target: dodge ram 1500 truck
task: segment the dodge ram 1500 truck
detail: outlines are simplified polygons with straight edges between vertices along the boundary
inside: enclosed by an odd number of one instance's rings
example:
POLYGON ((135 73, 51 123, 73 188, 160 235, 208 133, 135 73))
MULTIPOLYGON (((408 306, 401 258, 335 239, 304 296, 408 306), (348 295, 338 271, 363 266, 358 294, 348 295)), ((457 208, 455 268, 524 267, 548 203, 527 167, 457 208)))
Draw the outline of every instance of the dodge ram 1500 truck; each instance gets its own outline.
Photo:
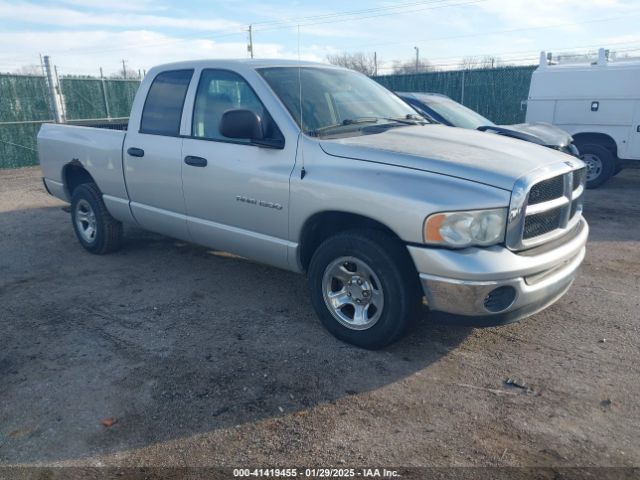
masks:
POLYGON ((356 72, 328 65, 289 61, 221 61, 208 60, 170 64, 153 68, 141 83, 125 130, 45 124, 37 135, 45 188, 52 194, 71 203, 72 224, 80 244, 91 253, 104 254, 120 247, 123 222, 307 275, 313 306, 326 328, 340 339, 367 348, 379 348, 398 339, 413 321, 424 302, 432 315, 443 319, 471 321, 479 325, 511 322, 540 311, 560 298, 570 286, 585 253, 588 227, 581 214, 586 171, 581 160, 531 143, 428 123, 407 104, 371 79, 356 72))

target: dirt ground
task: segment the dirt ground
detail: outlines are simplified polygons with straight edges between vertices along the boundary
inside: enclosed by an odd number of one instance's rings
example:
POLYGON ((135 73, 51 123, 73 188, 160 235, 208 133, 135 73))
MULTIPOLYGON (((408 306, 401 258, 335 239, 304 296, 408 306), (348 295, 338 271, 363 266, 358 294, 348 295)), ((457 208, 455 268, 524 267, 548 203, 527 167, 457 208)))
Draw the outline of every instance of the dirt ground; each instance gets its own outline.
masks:
POLYGON ((588 192, 586 215, 592 231, 582 272, 569 293, 551 308, 521 322, 504 327, 477 329, 435 324, 426 315, 414 333, 386 350, 370 352, 341 343, 325 332, 312 310, 303 277, 128 227, 125 247, 113 255, 95 256, 85 252, 76 241, 64 205, 43 191, 38 168, 0 171, 0 465, 231 466, 639 466, 640 460, 640 170, 624 171, 601 189, 588 192), (107 428, 100 423, 111 417, 116 422, 107 428), (514 378, 524 389, 504 383, 514 378))

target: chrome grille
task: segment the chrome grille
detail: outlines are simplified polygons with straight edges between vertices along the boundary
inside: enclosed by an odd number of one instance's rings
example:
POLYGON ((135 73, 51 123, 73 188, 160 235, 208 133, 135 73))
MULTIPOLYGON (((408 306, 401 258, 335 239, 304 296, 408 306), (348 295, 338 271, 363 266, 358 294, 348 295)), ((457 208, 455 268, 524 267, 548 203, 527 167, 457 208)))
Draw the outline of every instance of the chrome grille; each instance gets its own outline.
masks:
POLYGON ((528 202, 529 205, 537 204, 549 201, 563 196, 564 192, 564 180, 562 176, 557 176, 543 181, 536 184, 530 190, 528 202))
POLYGON ((572 200, 571 206, 570 217, 572 219, 580 208, 581 211, 583 202, 584 192, 581 195, 572 200))
POLYGON ((523 239, 528 239, 548 233, 560 227, 562 216, 562 209, 558 208, 546 212, 528 216, 525 218, 525 222, 523 235, 523 239))
POLYGON ((580 185, 584 186, 586 183, 586 168, 581 168, 583 169, 575 170, 573 173, 573 190, 576 190, 580 185))
MULTIPOLYGON (((509 222, 507 230, 507 246, 514 250, 523 250, 549 241, 562 235, 577 224, 582 210, 586 178, 586 172, 585 168, 573 170, 560 165, 556 170, 556 175, 551 174, 538 180, 523 179, 514 189, 509 214, 509 222)), ((566 162, 570 167, 574 166, 571 162, 566 162)))

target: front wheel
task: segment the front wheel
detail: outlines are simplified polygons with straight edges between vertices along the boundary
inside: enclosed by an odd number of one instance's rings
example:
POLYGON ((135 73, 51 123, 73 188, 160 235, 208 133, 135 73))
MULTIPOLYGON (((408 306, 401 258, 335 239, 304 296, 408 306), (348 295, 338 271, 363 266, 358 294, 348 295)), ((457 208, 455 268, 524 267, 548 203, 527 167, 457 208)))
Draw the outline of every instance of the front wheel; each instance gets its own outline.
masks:
POLYGON ((579 147, 580 157, 585 163, 587 167, 587 188, 597 188, 606 182, 614 173, 616 165, 615 159, 613 153, 609 150, 602 146, 594 144, 587 144, 579 147))
POLYGON ((385 233, 371 230, 345 232, 332 237, 321 244, 313 255, 308 272, 312 302, 317 314, 325 327, 340 340, 368 349, 381 348, 399 339, 407 330, 417 315, 420 299, 418 278, 405 247, 399 242, 385 233))

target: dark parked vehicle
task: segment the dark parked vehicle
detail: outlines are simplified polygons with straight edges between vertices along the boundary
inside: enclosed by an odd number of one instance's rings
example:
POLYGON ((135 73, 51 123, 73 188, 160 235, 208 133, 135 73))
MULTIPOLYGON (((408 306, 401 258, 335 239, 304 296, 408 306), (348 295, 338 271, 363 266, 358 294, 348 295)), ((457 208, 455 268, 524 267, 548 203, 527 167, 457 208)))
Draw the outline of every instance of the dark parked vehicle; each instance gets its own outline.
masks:
POLYGON ((442 94, 426 93, 396 92, 398 96, 408 103, 429 120, 449 126, 486 131, 531 142, 561 151, 578 157, 578 150, 574 144, 571 136, 563 130, 546 123, 526 123, 511 125, 497 125, 478 113, 442 94))

